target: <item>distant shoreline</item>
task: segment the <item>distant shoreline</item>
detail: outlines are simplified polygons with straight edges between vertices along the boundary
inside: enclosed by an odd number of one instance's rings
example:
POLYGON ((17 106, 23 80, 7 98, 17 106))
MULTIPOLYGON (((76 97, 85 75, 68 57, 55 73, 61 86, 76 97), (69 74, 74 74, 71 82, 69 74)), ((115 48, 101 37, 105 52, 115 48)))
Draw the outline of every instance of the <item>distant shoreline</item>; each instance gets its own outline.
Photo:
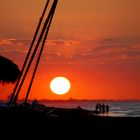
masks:
MULTIPOLYGON (((79 102, 84 101, 82 102, 87 101, 91 102, 89 101, 98 102, 124 102, 128 101, 126 102, 140 101, 140 99, 73 99, 69 98, 71 99, 54 99, 56 100, 50 99, 38 99, 39 102, 65 102, 74 101, 78 102, 79 100, 79 102)), ((4 103, 8 102, 8 100, 0 100, 0 102, 4 103)), ((31 102, 35 99, 29 99, 28 102, 31 102)), ((21 99, 19 100, 17 101, 20 102, 21 102, 25 99, 21 99)))

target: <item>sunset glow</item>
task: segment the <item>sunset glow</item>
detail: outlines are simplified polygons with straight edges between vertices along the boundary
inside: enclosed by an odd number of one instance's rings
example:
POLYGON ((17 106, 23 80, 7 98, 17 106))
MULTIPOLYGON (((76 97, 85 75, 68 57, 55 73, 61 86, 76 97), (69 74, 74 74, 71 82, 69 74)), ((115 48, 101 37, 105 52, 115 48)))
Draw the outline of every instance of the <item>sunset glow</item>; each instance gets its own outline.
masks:
POLYGON ((53 93, 60 95, 66 94, 70 89, 70 83, 68 79, 64 77, 56 77, 51 81, 50 85, 50 89, 51 89, 53 93))
MULTIPOLYGON (((140 0, 105 0, 101 1, 97 0, 59 0, 58 5, 56 9, 48 36, 32 87, 30 92, 29 99, 47 99, 54 100, 60 99, 64 100, 72 98, 75 99, 111 99, 115 100, 126 99, 140 99, 140 14, 140 0), (70 81, 70 84, 66 84, 68 82, 61 83, 61 80, 55 80, 56 84, 50 84, 51 80, 59 75, 62 75, 70 81), (58 96, 58 94, 68 93, 69 93, 62 96, 58 96), (64 85, 62 89, 58 89, 61 87, 60 83, 64 85), (52 94, 53 92, 57 94, 52 94)), ((14 1, 8 0, 0 2, 0 55, 9 58, 21 68, 22 66, 28 51, 37 25, 44 7, 46 0, 21 0, 23 1, 15 0, 14 1)), ((3 85, 0 82, 0 99, 6 99, 12 92, 15 84, 3 85)), ((19 99, 23 99, 27 92, 28 84, 31 78, 32 68, 31 69, 19 96, 19 99)))

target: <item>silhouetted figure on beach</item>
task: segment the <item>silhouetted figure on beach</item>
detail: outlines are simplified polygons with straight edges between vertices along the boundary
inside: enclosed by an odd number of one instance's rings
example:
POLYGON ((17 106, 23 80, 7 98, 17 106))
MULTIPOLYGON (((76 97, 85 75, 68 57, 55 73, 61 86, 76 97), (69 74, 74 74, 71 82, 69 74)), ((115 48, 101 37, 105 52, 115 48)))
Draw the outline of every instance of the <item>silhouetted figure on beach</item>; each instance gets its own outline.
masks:
POLYGON ((100 113, 101 111, 101 104, 99 102, 97 105, 96 103, 95 110, 95 111, 100 113))
POLYGON ((102 104, 101 107, 101 112, 104 113, 105 113, 106 109, 105 111, 106 107, 105 109, 105 104, 102 104))
POLYGON ((109 107, 110 109, 109 105, 105 105, 103 102, 103 104, 97 103, 95 107, 95 112, 98 113, 108 113, 109 111, 109 107))
POLYGON ((96 113, 98 110, 98 104, 96 104, 95 109, 96 113))
POLYGON ((38 105, 38 102, 36 98, 35 98, 32 103, 32 105, 33 107, 38 105))
POLYGON ((80 110, 82 109, 81 106, 77 106, 77 109, 80 110))
POLYGON ((109 111, 109 105, 106 105, 106 113, 110 112, 109 111))

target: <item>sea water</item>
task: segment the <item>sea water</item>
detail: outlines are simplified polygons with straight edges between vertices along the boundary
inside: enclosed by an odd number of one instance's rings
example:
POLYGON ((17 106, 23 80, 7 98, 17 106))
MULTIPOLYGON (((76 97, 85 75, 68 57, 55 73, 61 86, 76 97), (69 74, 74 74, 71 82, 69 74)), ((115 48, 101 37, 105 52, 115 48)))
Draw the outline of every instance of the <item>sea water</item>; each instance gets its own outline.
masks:
POLYGON ((102 104, 109 105, 110 109, 109 113, 105 113, 101 114, 100 115, 116 117, 140 117, 140 101, 100 101, 84 100, 69 100, 67 101, 44 101, 43 103, 47 106, 59 107, 64 108, 75 108, 80 106, 81 108, 94 111, 95 109, 96 104, 98 103, 102 104))

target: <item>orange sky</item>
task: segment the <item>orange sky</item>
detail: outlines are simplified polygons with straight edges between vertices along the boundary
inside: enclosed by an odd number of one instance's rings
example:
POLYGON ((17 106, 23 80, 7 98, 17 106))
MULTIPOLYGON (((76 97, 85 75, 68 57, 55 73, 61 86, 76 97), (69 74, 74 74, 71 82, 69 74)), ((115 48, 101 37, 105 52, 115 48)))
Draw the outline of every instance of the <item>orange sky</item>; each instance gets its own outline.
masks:
MULTIPOLYGON (((71 98, 82 99, 140 99, 140 54, 140 15, 139 17, 140 9, 139 10, 140 0, 105 0, 101 1, 97 0, 88 0, 84 1, 78 0, 59 0, 58 4, 47 42, 46 43, 40 65, 29 98, 48 99, 67 99, 71 98), (71 82, 72 87, 68 94, 61 96, 55 95, 50 91, 49 84, 52 78, 59 75, 68 77, 71 82)), ((40 1, 36 0, 21 0, 23 1, 15 0, 0 0, 0 54, 13 60, 21 68, 22 65, 30 44, 33 35, 44 6, 45 0, 40 1)), ((5 99, 12 91, 14 85, 6 85, 4 86, 0 85, 0 99, 5 99)), ((24 88, 19 98, 23 98, 26 91, 27 80, 24 88)))

